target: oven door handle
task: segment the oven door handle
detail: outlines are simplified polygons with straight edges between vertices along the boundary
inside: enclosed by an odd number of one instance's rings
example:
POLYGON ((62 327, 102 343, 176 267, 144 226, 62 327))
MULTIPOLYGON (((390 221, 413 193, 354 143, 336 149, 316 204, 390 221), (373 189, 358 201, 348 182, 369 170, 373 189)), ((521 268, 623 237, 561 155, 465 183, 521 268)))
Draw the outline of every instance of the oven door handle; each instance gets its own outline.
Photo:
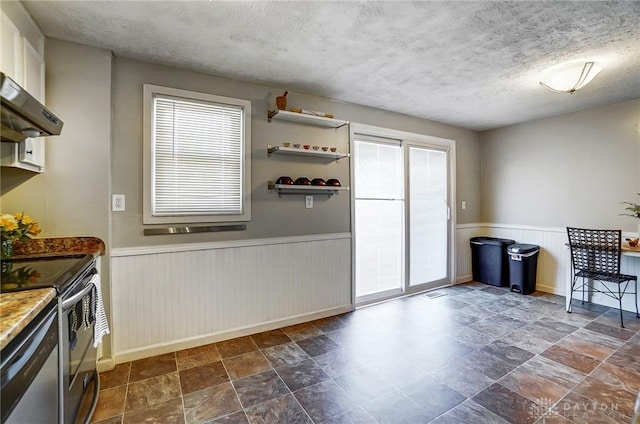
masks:
POLYGON ((65 311, 74 305, 79 301, 86 295, 94 288, 94 284, 90 284, 90 281, 98 274, 93 274, 85 279, 86 283, 84 283, 84 287, 82 291, 74 295, 70 298, 62 302, 61 309, 65 311))

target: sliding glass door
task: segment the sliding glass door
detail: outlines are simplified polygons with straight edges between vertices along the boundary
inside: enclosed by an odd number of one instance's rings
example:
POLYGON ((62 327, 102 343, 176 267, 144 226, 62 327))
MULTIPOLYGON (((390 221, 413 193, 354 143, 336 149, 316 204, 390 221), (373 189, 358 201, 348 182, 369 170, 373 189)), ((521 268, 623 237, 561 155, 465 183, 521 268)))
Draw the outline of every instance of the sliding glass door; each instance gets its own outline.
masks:
POLYGON ((401 293, 403 287, 404 269, 404 212, 403 157, 400 143, 392 140, 384 141, 361 137, 354 141, 354 178, 356 253, 356 297, 362 299, 401 293))
POLYGON ((408 215, 409 241, 409 286, 431 285, 436 286, 448 282, 448 226, 449 214, 447 190, 447 162, 446 151, 431 148, 415 146, 408 146, 408 159, 409 211, 408 215))
POLYGON ((451 273, 451 219, 449 206, 450 202, 450 148, 446 145, 433 144, 409 139, 393 139, 371 134, 353 133, 354 234, 355 288, 356 303, 361 304, 411 292, 449 284, 451 273))

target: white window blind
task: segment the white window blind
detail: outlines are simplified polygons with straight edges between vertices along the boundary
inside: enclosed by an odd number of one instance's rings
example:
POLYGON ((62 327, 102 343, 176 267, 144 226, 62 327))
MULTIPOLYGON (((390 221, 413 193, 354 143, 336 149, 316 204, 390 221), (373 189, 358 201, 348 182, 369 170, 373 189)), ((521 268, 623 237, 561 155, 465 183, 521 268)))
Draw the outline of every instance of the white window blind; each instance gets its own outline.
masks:
POLYGON ((236 220, 247 220, 248 196, 247 141, 247 121, 250 117, 250 102, 241 100, 233 103, 212 100, 238 100, 200 94, 199 98, 177 96, 175 92, 188 93, 181 90, 166 89, 171 94, 163 93, 156 86, 154 92, 149 92, 151 108, 150 113, 150 212, 145 210, 145 223, 166 222, 210 222, 236 220))
POLYGON ((354 141, 354 156, 355 238, 356 296, 359 302, 366 296, 375 294, 401 290, 403 286, 404 242, 404 203, 403 152, 399 141, 376 140, 356 134, 354 141))

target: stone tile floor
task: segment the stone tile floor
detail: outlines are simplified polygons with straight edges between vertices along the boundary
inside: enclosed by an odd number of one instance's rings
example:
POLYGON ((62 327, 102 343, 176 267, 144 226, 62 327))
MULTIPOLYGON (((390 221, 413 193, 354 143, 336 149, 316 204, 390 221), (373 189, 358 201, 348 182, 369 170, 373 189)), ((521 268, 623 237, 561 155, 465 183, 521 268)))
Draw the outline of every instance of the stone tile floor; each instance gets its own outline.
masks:
POLYGON ((244 337, 117 365, 114 370, 101 374, 101 393, 93 421, 103 424, 142 423, 494 423, 630 423, 636 396, 640 391, 640 320, 632 314, 625 314, 625 329, 620 328, 618 310, 577 302, 571 315, 564 312, 564 297, 538 293, 526 296, 478 283, 469 283, 374 305, 350 313, 244 337))

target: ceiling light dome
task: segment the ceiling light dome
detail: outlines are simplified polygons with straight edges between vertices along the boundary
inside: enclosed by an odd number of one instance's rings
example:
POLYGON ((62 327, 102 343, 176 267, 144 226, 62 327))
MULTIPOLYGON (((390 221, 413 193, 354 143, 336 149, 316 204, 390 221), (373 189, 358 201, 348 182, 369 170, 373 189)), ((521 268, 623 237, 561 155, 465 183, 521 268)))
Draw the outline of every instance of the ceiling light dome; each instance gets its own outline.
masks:
POLYGON ((540 77, 540 85, 552 91, 562 93, 568 93, 572 94, 577 90, 585 86, 595 78, 602 69, 602 66, 596 62, 581 60, 583 61, 573 61, 555 65, 544 70, 540 77))

